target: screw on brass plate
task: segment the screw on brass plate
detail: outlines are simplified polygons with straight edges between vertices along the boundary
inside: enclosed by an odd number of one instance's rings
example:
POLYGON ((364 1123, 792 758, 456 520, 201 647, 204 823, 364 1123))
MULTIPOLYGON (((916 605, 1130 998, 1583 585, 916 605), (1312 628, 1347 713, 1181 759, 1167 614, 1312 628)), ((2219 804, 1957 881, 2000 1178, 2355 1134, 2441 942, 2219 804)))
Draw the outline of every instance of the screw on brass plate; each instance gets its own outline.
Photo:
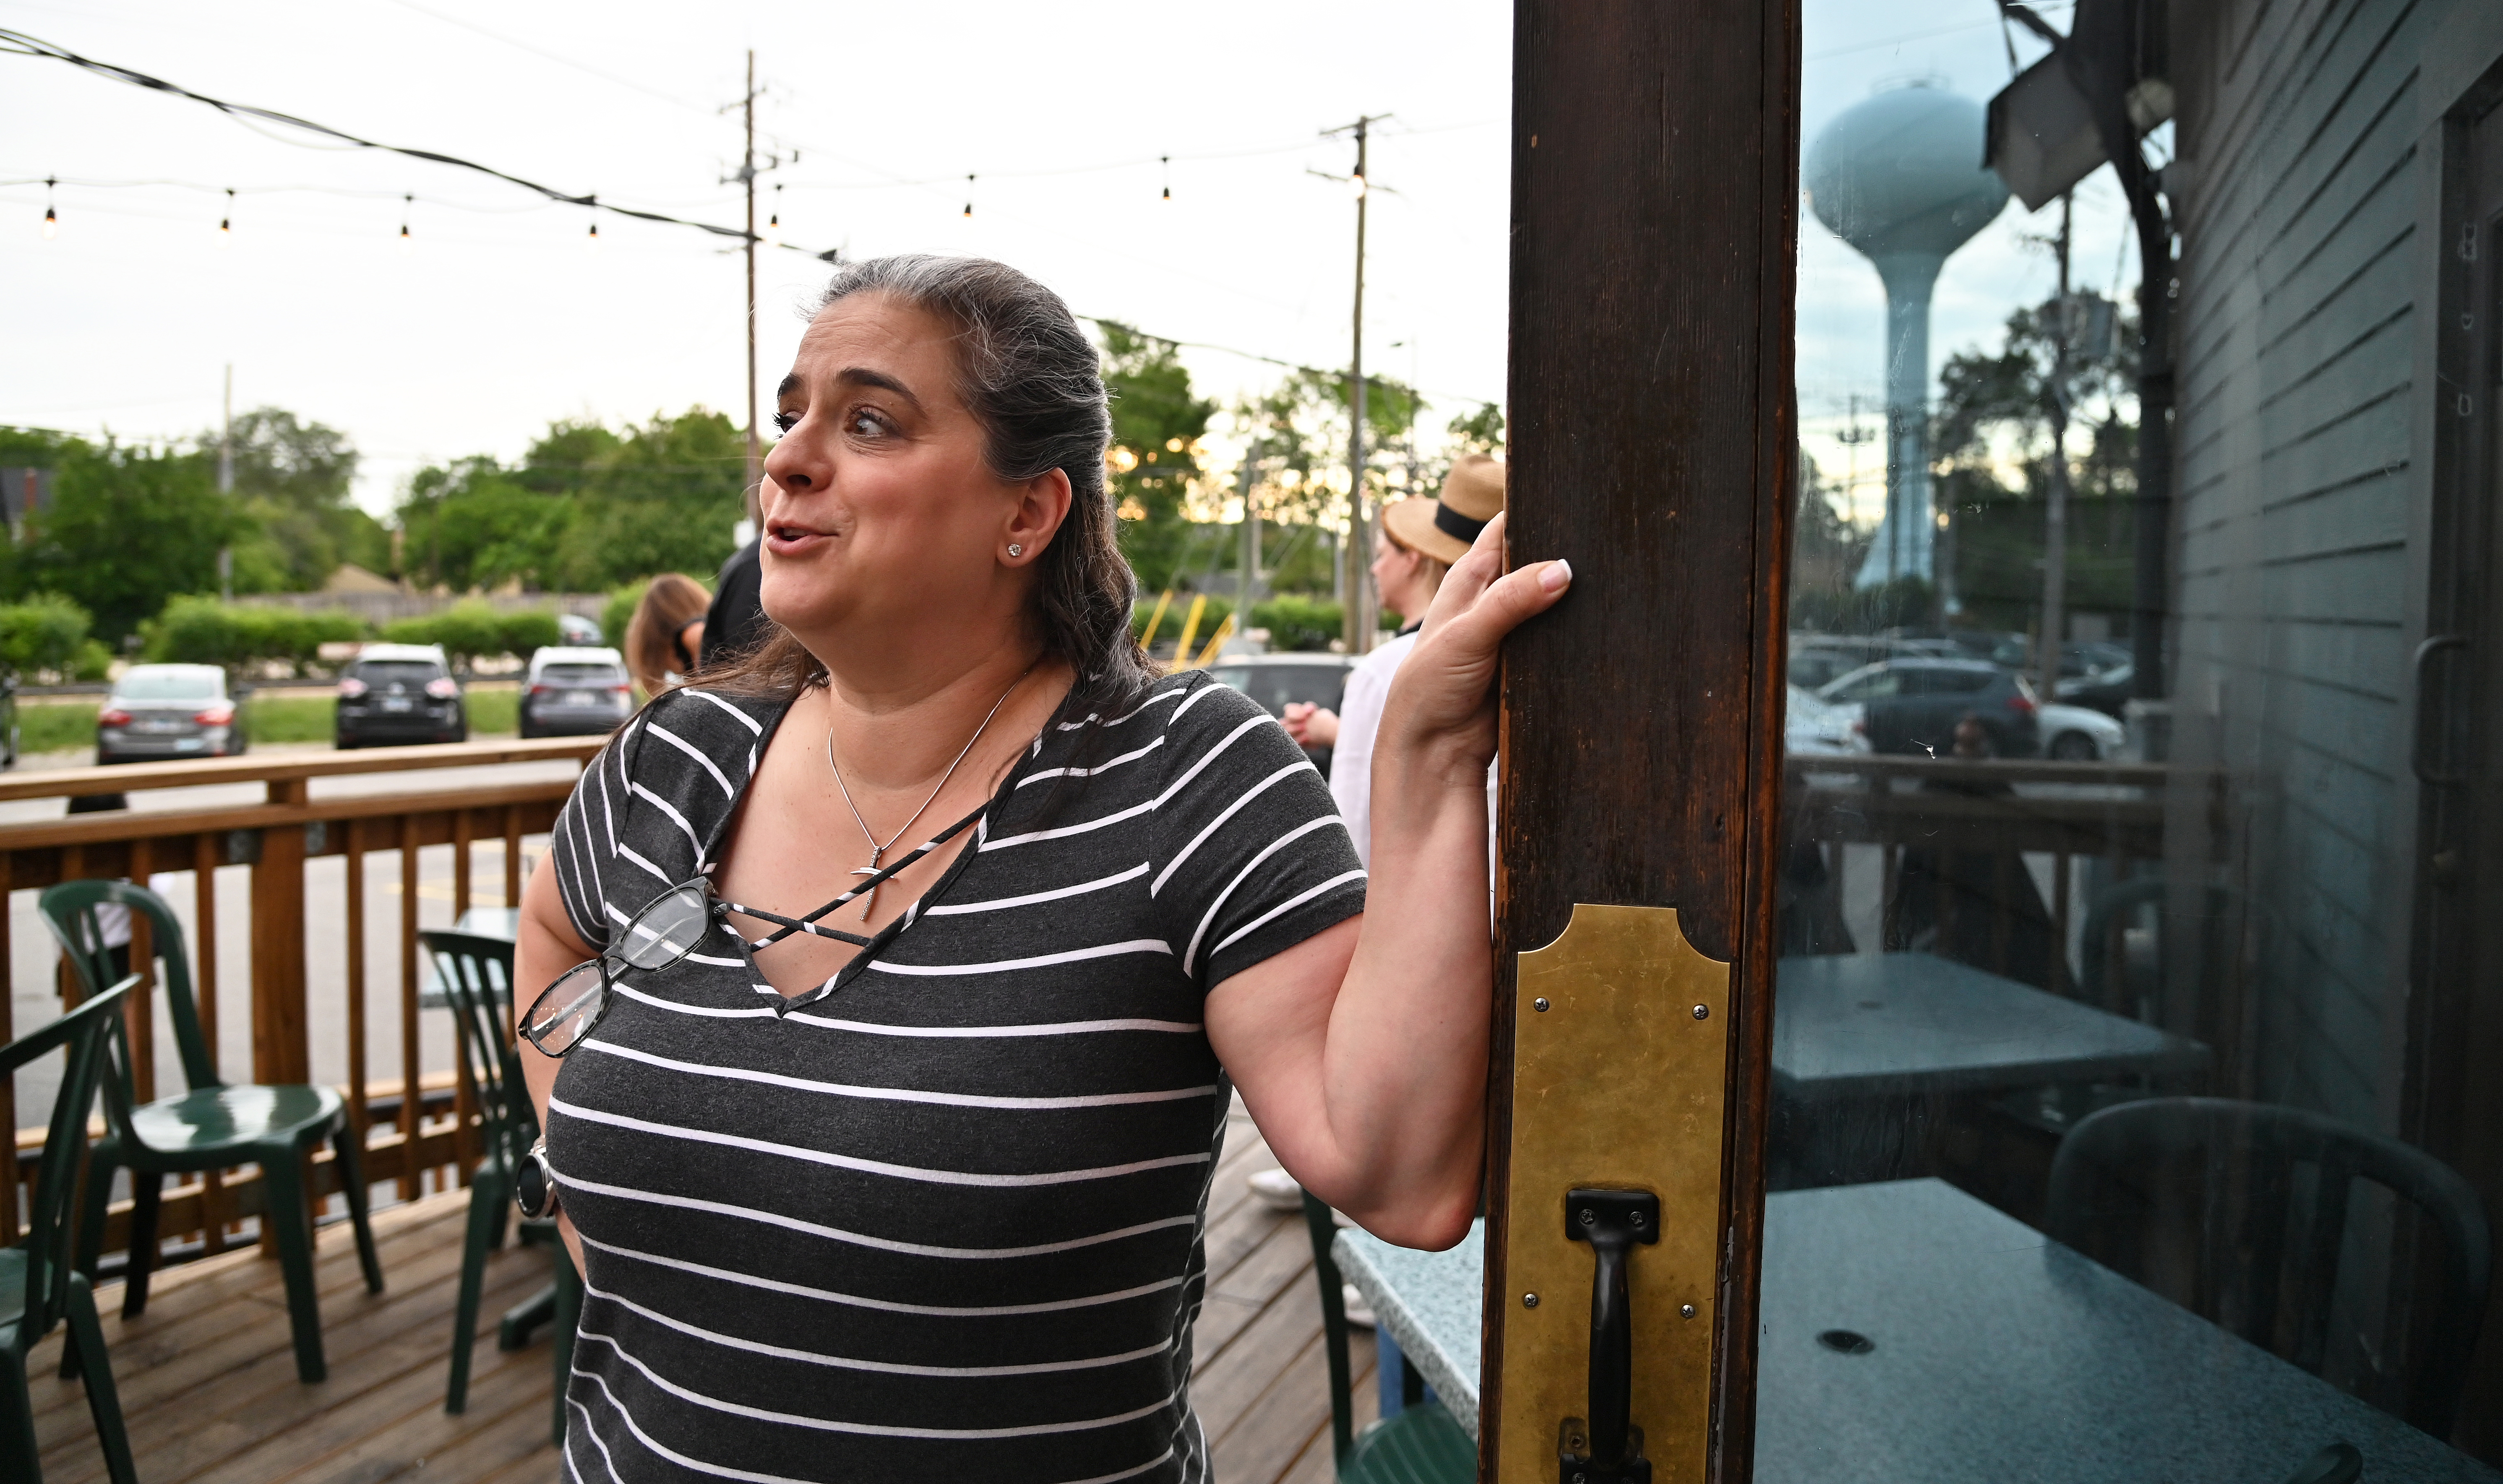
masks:
POLYGON ((1587 1227, 1595 1225, 1596 1219, 1595 1211, 1586 1206, 1579 1212, 1579 1220, 1582 1225, 1587 1227))
POLYGON ((1696 1317, 1697 1310, 1696 1305, 1692 1303, 1681 1304, 1680 1311, 1681 1317, 1688 1319, 1696 1317))
POLYGON ((1533 1000, 1533 1007, 1536 1012, 1544 1013, 1552 1007, 1548 998, 1538 997, 1533 1000))
POLYGON ((1522 1302, 1526 1308, 1534 1308, 1538 1306, 1539 1297, 1535 1292, 1524 1294, 1522 1302))
POLYGON ((1709 1015, 1709 1010, 1707 1006, 1702 1004, 1697 1004, 1693 1007, 1693 1017, 1699 1021, 1707 1019, 1709 1015))

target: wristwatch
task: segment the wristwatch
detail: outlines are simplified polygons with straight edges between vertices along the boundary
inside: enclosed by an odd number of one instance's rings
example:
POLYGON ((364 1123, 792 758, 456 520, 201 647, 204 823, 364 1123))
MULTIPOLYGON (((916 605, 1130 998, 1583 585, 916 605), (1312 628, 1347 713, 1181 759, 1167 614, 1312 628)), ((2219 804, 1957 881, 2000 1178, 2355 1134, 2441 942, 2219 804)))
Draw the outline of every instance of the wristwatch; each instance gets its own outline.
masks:
POLYGON ((523 1216, 533 1219, 545 1218, 556 1214, 560 1204, 555 1177, 547 1156, 545 1138, 541 1135, 523 1156, 515 1174, 514 1199, 523 1216))

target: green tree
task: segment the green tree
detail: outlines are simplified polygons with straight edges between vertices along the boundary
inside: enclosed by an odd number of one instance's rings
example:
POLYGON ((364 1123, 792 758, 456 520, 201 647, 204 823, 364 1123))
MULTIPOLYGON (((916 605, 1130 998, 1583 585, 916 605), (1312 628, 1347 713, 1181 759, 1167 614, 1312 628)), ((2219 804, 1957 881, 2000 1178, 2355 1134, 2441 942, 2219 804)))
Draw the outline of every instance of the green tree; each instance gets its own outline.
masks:
POLYGON ((517 472, 503 469, 491 457, 477 456, 421 470, 413 479, 396 514, 402 530, 401 560, 405 573, 425 587, 442 586, 455 590, 497 587, 516 579, 526 588, 542 588, 556 564, 558 546, 576 507, 568 496, 533 491, 517 472))
MULTIPOLYGON (((1932 424, 1933 472, 1941 505, 1954 516, 1957 588, 1970 618, 1985 626, 2017 629, 2039 623, 2049 469, 2051 398, 2064 391, 2070 410, 2070 499, 2067 589, 2070 611, 2126 613, 2132 602, 2136 424, 2134 321, 2124 314, 2103 344, 2072 344, 2066 384, 2054 387, 2057 302, 2012 313, 1996 351, 1972 350, 1949 355, 1940 372, 1941 393, 1932 424)), ((2089 339, 2078 330, 2092 316, 2072 315, 2072 341, 2089 339)))
POLYGON ((732 527, 741 514, 745 437, 725 416, 699 408, 616 432, 594 422, 559 421, 511 467, 484 455, 420 470, 397 508, 403 573, 419 583, 459 591, 516 584, 530 590, 601 590, 663 571, 711 569, 730 556, 732 527))
POLYGON ((1113 415, 1110 484, 1116 509, 1122 549, 1144 588, 1153 592, 1174 585, 1187 563, 1200 532, 1184 518, 1184 502, 1204 475, 1197 448, 1215 411, 1215 403, 1196 397, 1175 343, 1144 335, 1124 325, 1105 320, 1103 373, 1113 415))
POLYGON ((8 555, 6 587, 13 597, 55 592, 88 611, 98 636, 117 642, 157 612, 171 595, 215 590, 217 554, 223 546, 251 537, 256 529, 248 515, 217 493, 213 454, 64 440, 55 450, 54 509, 28 519, 23 540, 8 555))
MULTIPOLYGON (((390 537, 380 522, 354 504, 349 495, 360 457, 345 433, 266 405, 239 416, 232 426, 231 445, 234 493, 256 529, 238 540, 235 556, 237 586, 246 590, 312 590, 320 588, 343 561, 380 572, 390 565, 390 537)), ((202 434, 201 449, 214 456, 218 436, 202 434)))
POLYGON ((582 424, 559 424, 527 455, 515 477, 527 488, 561 490, 575 506, 555 544, 554 565, 544 575, 546 586, 573 591, 601 590, 636 577, 667 571, 713 569, 731 555, 733 527, 743 514, 745 441, 743 432, 722 414, 695 407, 672 418, 660 415, 618 435, 582 424))

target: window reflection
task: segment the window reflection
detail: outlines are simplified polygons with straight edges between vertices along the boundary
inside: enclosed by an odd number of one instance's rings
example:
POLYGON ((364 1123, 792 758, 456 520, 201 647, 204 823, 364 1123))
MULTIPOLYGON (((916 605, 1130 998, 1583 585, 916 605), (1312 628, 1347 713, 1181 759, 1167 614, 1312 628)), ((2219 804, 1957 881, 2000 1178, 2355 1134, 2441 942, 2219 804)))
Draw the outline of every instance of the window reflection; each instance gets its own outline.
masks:
POLYGON ((2488 1478, 2503 1456, 2503 1324, 2491 1324, 2492 1210, 2503 1209, 2503 839, 2493 812, 2503 675, 2488 610, 2498 480, 2487 405, 2503 388, 2495 237, 2503 213, 2503 19, 2470 4, 2351 4, 2305 20, 2253 1, 2083 0, 1972 26, 1966 8, 1806 6, 1800 295, 1800 489, 1791 586, 1790 703, 1757 1461, 1763 1478, 2488 1478), (2121 183, 2103 141, 2127 128, 2144 169, 2121 183), (2139 230, 2132 194, 2164 214, 2152 238, 2139 230), (2139 290, 2152 250, 2160 303, 2139 290))

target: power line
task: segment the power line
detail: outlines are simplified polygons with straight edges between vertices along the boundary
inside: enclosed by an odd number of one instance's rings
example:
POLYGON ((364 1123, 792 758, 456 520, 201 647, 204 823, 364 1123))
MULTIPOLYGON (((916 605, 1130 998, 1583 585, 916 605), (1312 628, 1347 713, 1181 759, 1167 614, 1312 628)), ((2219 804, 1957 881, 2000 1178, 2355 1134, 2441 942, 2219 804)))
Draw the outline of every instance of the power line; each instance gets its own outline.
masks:
MULTIPOLYGON (((0 51, 60 61, 111 80, 201 103, 248 124, 260 120, 340 141, 347 147, 384 152, 478 173, 538 193, 555 202, 663 224, 681 225, 742 242, 759 240, 741 229, 599 201, 596 194, 573 194, 457 155, 379 142, 278 111, 215 98, 136 70, 93 59, 15 30, 0 27, 0 51)), ((791 250, 831 260, 830 255, 785 244, 791 250)))
POLYGON ((588 65, 531 44, 416 3, 411 0, 390 0, 394 4, 442 23, 463 29, 541 58, 692 112, 709 117, 716 111, 710 108, 588 65))

